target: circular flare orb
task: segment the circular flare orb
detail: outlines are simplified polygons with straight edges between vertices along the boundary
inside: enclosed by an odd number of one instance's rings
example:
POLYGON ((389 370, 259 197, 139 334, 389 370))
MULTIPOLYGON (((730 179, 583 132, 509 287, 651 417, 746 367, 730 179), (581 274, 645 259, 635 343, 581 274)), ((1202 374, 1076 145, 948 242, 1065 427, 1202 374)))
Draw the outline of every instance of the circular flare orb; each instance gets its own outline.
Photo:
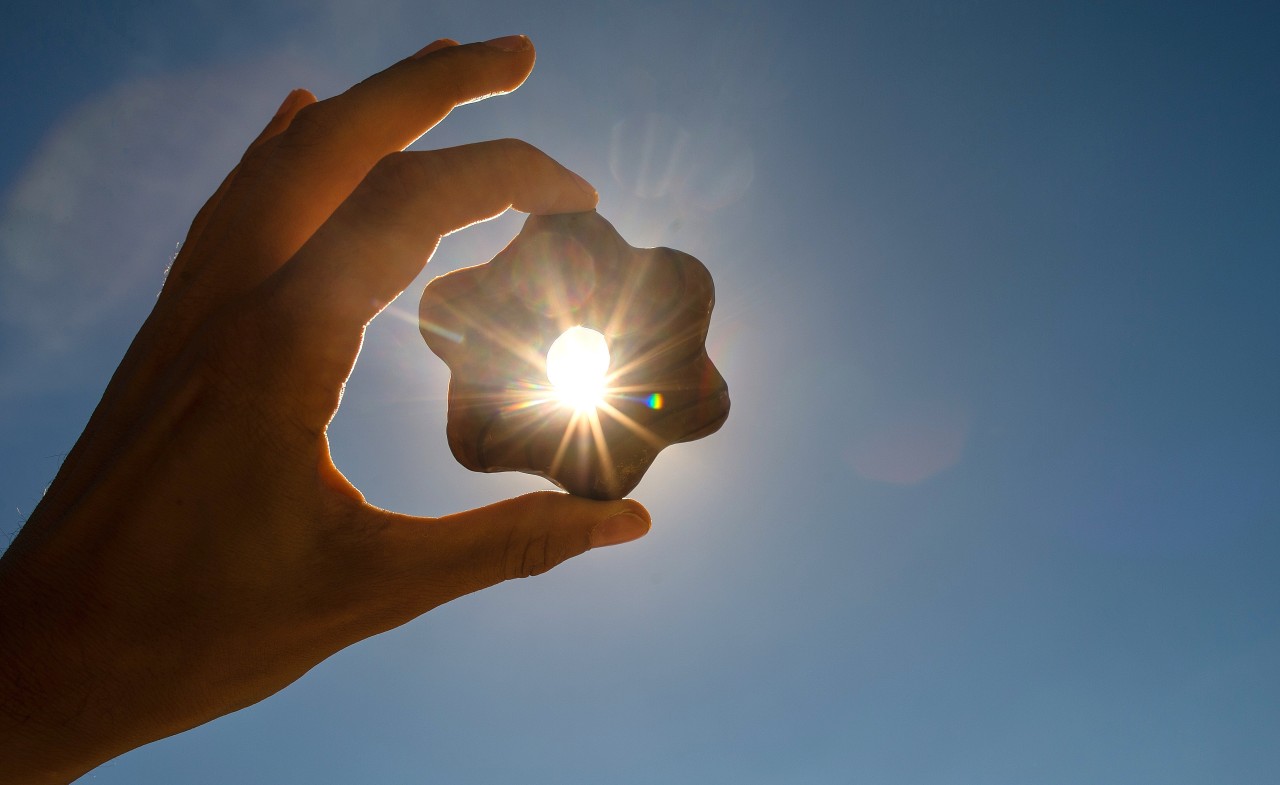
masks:
POLYGON ((451 368, 447 436, 454 457, 465 467, 480 472, 519 471, 541 475, 573 494, 598 499, 620 499, 635 487, 661 450, 673 443, 696 440, 717 431, 729 416, 728 387, 706 353, 705 342, 714 301, 714 287, 708 270, 694 257, 669 248, 638 249, 628 245, 610 224, 595 212, 528 217, 519 235, 490 262, 437 277, 425 289, 419 310, 420 328, 426 343, 451 368), (560 341, 580 349, 594 346, 586 363, 559 370, 560 341))

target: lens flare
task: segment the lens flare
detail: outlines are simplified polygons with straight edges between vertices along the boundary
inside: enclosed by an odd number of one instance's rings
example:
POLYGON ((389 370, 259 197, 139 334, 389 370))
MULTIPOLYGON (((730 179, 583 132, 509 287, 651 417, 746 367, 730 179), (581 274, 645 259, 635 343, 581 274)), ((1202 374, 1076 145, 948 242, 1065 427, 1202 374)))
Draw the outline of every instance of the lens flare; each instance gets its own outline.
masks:
POLYGON ((593 411, 602 404, 605 396, 610 357, 606 340, 600 332, 581 326, 575 326, 562 333, 550 347, 546 360, 547 376, 555 391, 556 396, 566 405, 578 411, 593 411))

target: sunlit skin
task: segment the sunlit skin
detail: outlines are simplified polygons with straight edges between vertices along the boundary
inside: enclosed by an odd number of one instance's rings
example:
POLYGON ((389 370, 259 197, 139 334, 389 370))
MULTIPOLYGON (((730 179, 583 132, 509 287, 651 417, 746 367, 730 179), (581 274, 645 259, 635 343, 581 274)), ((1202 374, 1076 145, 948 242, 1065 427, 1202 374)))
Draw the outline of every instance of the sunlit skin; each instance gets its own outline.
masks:
MULTIPOLYGON (((507 210, 553 213, 589 210, 597 203, 594 188, 523 141, 501 140, 427 152, 399 152, 460 104, 516 89, 534 66, 534 50, 523 36, 461 46, 446 38, 333 98, 320 102, 304 90, 294 91, 196 218, 155 305, 54 482, 0 563, 0 782, 63 783, 128 750, 266 699, 336 651, 461 596, 508 579, 541 573, 589 549, 634 540, 649 530, 648 513, 634 501, 597 502, 558 493, 538 493, 439 518, 416 518, 371 506, 331 462, 326 431, 359 351, 366 324, 416 277, 443 235, 507 210)), ((596 407, 583 416, 584 426, 600 433, 596 407)))

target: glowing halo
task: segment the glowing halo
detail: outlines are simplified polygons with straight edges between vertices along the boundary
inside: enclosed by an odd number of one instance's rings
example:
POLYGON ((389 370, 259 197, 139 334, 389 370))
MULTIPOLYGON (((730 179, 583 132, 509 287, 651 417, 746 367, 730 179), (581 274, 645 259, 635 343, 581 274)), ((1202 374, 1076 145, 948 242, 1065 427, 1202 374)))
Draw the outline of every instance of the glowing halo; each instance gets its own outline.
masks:
POLYGON ((603 402, 606 392, 610 356, 606 339, 600 332, 583 326, 574 326, 563 332, 552 344, 547 353, 546 363, 547 375, 556 395, 562 403, 580 411, 594 410, 603 402))

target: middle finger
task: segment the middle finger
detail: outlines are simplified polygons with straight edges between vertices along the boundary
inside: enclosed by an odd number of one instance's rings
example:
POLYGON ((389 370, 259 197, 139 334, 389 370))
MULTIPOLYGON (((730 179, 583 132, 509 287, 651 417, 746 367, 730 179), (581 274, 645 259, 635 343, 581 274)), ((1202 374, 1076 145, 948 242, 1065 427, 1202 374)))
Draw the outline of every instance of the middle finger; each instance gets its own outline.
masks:
POLYGON ((192 281, 201 290, 198 299, 208 307, 256 285, 296 252, 382 157, 406 147, 446 116, 455 106, 516 89, 528 75, 536 58, 530 41, 521 35, 488 42, 458 46, 444 40, 335 96, 303 108, 284 133, 250 156, 204 235, 212 241, 197 255, 203 260, 192 281))

